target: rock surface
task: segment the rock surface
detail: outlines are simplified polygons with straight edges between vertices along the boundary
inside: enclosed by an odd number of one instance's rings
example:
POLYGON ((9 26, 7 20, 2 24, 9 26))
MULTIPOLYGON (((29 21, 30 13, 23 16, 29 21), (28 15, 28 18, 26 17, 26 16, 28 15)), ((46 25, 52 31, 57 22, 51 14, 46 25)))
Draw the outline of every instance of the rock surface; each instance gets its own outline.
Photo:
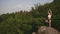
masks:
POLYGON ((42 26, 40 28, 39 26, 38 33, 39 34, 59 34, 59 32, 55 29, 50 27, 42 26))

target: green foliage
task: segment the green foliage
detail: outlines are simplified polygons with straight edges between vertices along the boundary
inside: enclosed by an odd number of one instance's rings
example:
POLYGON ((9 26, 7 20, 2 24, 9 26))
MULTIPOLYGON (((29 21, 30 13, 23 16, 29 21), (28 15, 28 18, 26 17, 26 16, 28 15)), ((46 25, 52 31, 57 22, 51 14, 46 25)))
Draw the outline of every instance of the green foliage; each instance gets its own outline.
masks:
POLYGON ((49 8, 51 9, 53 13, 52 20, 52 27, 53 27, 60 31, 60 19, 59 21, 60 17, 60 4, 59 0, 55 0, 55 1, 49 4, 45 4, 44 6, 39 5, 39 7, 37 4, 37 6, 33 8, 33 6, 30 12, 26 11, 22 11, 14 13, 8 14, 4 14, 0 16, 0 34, 31 34, 33 32, 37 32, 38 28, 38 27, 43 25, 48 26, 46 22, 45 24, 45 20, 47 19, 47 12, 49 8), (34 10, 34 8, 35 8, 35 9, 34 10))

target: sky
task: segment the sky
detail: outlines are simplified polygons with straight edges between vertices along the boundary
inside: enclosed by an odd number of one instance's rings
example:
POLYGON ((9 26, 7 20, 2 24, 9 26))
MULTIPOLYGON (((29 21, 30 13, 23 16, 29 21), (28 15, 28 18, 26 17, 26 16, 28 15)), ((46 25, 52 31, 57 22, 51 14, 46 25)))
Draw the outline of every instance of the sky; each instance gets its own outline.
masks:
POLYGON ((39 3, 43 5, 43 4, 48 3, 50 3, 54 0, 0 0, 0 14, 10 13, 22 10, 27 10, 28 11, 32 8, 30 7, 34 7, 34 3, 35 4, 39 3))

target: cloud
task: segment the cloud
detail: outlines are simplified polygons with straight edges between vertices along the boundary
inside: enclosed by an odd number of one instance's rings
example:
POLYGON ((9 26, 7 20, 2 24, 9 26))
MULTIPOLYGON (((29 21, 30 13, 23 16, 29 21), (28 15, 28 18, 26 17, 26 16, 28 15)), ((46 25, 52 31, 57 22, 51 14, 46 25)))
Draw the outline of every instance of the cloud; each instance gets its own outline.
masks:
POLYGON ((11 10, 13 9, 15 11, 24 10, 28 10, 29 11, 33 5, 23 4, 19 4, 11 7, 13 8, 11 10))

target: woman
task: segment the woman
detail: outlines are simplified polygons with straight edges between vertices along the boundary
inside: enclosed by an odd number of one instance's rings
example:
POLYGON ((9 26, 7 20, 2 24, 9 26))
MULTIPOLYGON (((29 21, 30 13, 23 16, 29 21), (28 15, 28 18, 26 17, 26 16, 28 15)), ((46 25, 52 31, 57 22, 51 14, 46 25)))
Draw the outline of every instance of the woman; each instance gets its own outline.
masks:
POLYGON ((51 19, 52 13, 51 9, 49 9, 48 14, 48 19, 49 27, 51 27, 51 19))

